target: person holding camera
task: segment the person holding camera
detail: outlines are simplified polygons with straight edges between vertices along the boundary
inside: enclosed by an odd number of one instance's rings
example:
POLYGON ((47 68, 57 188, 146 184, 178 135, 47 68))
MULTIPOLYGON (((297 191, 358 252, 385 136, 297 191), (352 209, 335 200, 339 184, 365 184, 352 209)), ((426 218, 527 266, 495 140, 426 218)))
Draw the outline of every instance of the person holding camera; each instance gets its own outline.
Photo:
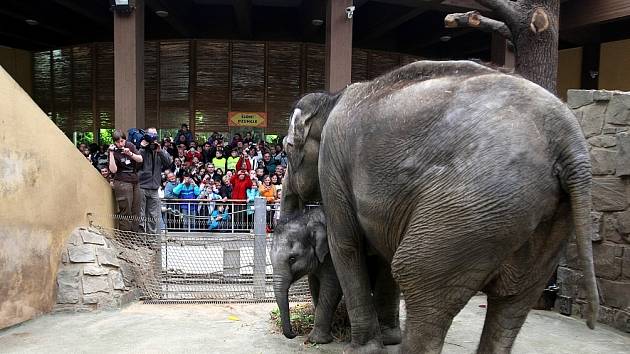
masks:
POLYGON ((117 212, 120 217, 118 228, 124 231, 132 231, 137 232, 138 228, 138 222, 134 219, 139 216, 139 211, 140 197, 138 185, 138 165, 143 162, 143 158, 131 142, 126 141, 126 135, 119 128, 113 132, 112 137, 114 144, 110 145, 108 152, 109 161, 108 162, 109 169, 113 174, 113 187, 114 193, 118 206, 117 212))
POLYGON ((140 211, 141 221, 140 226, 143 231, 150 234, 157 234, 161 212, 160 203, 158 192, 161 182, 162 170, 166 168, 172 164, 172 157, 168 154, 166 150, 162 149, 157 141, 158 137, 156 128, 148 128, 143 138, 140 143, 140 154, 142 157, 142 165, 139 174, 140 200, 140 211))

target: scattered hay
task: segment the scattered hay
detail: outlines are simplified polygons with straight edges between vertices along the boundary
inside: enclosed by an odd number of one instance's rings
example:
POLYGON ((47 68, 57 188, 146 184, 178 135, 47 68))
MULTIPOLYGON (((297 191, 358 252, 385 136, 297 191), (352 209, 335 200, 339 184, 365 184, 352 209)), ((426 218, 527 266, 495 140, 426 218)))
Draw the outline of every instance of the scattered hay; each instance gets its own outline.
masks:
MULTIPOLYGON (((290 307, 290 319, 293 330, 298 336, 307 336, 313 328, 314 322, 314 309, 311 303, 303 303, 290 307)), ((343 342, 350 341, 351 337, 351 327, 344 301, 342 301, 337 308, 333 318, 331 334, 336 342, 343 342)), ((275 330, 281 334, 282 328, 280 314, 280 310, 277 308, 271 312, 271 319, 275 330)))

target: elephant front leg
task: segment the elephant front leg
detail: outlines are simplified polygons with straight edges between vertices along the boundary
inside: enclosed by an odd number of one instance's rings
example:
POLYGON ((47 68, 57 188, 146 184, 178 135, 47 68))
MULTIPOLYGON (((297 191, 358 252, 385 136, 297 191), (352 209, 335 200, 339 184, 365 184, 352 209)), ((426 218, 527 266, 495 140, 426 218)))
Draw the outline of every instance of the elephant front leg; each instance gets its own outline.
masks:
POLYGON ((335 313, 337 307, 342 295, 341 289, 338 281, 336 277, 333 279, 327 278, 315 279, 319 286, 318 296, 315 311, 314 326, 308 337, 308 342, 322 344, 332 342, 333 338, 331 332, 332 323, 335 313))
MULTIPOLYGON (((344 353, 387 353, 383 345, 377 314, 371 295, 370 284, 365 256, 361 242, 356 221, 353 217, 341 212, 327 213, 330 250, 334 264, 343 292, 351 324, 352 342, 345 348, 344 353)), ((332 208, 329 210, 350 210, 350 208, 332 208)))

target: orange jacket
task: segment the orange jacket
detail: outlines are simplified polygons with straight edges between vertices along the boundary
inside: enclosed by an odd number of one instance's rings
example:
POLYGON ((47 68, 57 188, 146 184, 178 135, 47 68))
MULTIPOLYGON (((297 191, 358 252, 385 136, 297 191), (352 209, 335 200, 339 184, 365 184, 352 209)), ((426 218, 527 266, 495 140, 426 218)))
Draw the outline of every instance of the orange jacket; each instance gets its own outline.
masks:
POLYGON ((272 186, 267 187, 263 184, 262 183, 259 187, 259 191, 261 196, 264 197, 270 202, 274 201, 276 198, 276 189, 275 185, 270 185, 272 186))

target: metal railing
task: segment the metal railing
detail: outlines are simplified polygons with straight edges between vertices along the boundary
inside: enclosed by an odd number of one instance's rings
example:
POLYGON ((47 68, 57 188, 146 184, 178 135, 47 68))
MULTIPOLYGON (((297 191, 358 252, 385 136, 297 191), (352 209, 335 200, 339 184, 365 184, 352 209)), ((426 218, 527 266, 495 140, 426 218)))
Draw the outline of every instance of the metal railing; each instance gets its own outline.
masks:
MULTIPOLYGON (((225 201, 201 199, 161 199, 162 211, 160 229, 166 232, 204 232, 202 231, 235 233, 242 232, 251 232, 254 228, 254 221, 255 210, 254 203, 241 200, 231 200, 225 201)), ((266 214, 266 232, 272 232, 279 209, 279 203, 265 203, 266 214)))

